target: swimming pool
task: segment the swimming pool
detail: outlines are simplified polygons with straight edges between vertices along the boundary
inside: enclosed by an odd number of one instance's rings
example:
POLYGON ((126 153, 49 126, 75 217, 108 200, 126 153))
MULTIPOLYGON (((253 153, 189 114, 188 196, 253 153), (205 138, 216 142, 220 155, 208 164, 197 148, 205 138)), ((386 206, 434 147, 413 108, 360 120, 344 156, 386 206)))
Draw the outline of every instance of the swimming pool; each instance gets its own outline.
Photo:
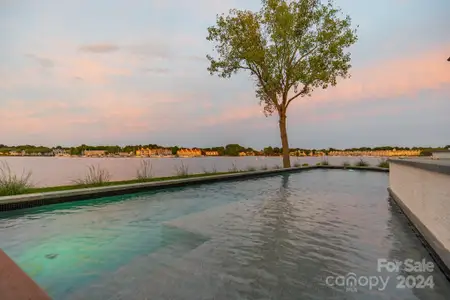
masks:
POLYGON ((42 287, 55 299, 325 299, 448 299, 450 295, 450 284, 436 266, 432 272, 416 273, 401 269, 397 272, 377 272, 377 259, 396 260, 433 261, 409 226, 405 218, 387 196, 388 177, 385 173, 333 170, 312 170, 248 180, 223 182, 54 205, 0 213, 0 247, 11 257, 42 287), (386 287, 360 284, 352 287, 343 286, 336 280, 353 272, 359 279, 377 276, 390 277, 386 287), (434 286, 420 289, 398 288, 398 276, 432 276, 434 286))

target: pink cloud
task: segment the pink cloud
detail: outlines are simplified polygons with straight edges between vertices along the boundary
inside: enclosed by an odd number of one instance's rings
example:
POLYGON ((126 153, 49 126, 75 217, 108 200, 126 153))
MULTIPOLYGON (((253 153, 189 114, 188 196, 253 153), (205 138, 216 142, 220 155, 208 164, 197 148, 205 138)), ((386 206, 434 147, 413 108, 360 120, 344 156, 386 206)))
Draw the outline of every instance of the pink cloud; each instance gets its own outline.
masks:
POLYGON ((412 96, 425 89, 438 89, 450 83, 450 65, 445 60, 448 55, 449 45, 440 49, 434 50, 417 55, 392 60, 377 62, 370 66, 363 68, 354 68, 352 71, 352 77, 338 83, 336 87, 325 90, 318 90, 314 91, 311 98, 301 99, 304 101, 351 101, 374 99, 389 98, 401 96, 412 96))

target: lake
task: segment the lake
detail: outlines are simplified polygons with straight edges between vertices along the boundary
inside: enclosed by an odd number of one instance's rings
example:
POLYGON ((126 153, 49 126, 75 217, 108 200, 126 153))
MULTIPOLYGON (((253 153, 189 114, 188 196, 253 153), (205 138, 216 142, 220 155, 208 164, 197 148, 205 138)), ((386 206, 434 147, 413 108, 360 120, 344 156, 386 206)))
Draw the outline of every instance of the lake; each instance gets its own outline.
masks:
MULTIPOLYGON (((226 172, 235 166, 240 170, 245 170, 251 167, 259 169, 265 166, 269 168, 282 165, 282 161, 281 157, 210 157, 188 158, 85 158, 81 157, 77 158, 65 157, 0 157, 0 161, 6 161, 14 173, 20 176, 23 172, 32 171, 31 180, 36 187, 67 185, 73 184, 75 180, 83 178, 91 165, 99 166, 109 171, 112 180, 116 181, 123 180, 131 180, 136 178, 136 173, 140 166, 143 160, 150 160, 152 167, 152 174, 156 177, 176 176, 176 168, 182 164, 187 167, 190 174, 210 172, 214 169, 218 172, 226 172)), ((324 159, 320 157, 291 157, 291 164, 297 163, 314 165, 324 159)), ((329 163, 333 165, 341 165, 346 161, 353 163, 359 160, 359 157, 327 157, 329 163)), ((381 159, 377 157, 366 157, 363 159, 375 167, 381 159)))

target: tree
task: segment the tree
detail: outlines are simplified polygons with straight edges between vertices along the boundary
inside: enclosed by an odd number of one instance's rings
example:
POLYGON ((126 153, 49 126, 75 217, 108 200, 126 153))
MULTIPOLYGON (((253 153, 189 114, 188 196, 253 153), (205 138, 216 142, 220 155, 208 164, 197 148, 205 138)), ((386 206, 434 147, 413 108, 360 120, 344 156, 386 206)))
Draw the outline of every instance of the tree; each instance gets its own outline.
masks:
POLYGON ((238 144, 227 144, 225 148, 225 154, 229 156, 238 156, 240 151, 246 150, 243 147, 238 144))
POLYGON ((231 9, 228 16, 223 15, 217 16, 216 25, 209 27, 207 39, 215 44, 216 57, 206 55, 211 65, 207 68, 211 75, 217 74, 219 77, 228 78, 239 71, 247 71, 255 81, 256 94, 264 108, 264 113, 268 116, 277 111, 279 118, 279 126, 283 152, 283 167, 290 167, 289 150, 286 121, 288 107, 293 100, 310 95, 315 88, 326 88, 337 84, 337 79, 349 77, 351 56, 345 49, 357 41, 356 30, 351 28, 351 20, 349 16, 340 16, 341 10, 334 7, 332 1, 322 5, 321 0, 262 0, 262 7, 259 12, 231 9))
POLYGON ((173 146, 172 148, 171 146, 172 155, 177 155, 178 150, 179 150, 181 149, 177 146, 173 146))

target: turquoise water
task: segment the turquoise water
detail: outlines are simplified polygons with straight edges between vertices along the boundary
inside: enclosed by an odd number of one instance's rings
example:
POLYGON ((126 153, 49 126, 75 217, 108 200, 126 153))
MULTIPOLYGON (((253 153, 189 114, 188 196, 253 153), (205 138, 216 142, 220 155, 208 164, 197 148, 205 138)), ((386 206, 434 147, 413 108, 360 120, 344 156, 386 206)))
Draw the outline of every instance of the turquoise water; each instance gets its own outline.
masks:
POLYGON ((448 299, 450 295, 449 283, 437 268, 428 275, 433 277, 434 287, 423 289, 398 289, 392 281, 383 291, 369 289, 363 286, 354 291, 325 284, 327 276, 344 275, 351 272, 362 276, 377 275, 376 263, 379 258, 404 260, 408 259, 432 261, 402 215, 387 197, 387 174, 334 170, 314 170, 306 172, 242 181, 218 183, 54 205, 11 212, 0 213, 0 247, 9 255, 42 287, 55 299, 325 299, 448 299))

